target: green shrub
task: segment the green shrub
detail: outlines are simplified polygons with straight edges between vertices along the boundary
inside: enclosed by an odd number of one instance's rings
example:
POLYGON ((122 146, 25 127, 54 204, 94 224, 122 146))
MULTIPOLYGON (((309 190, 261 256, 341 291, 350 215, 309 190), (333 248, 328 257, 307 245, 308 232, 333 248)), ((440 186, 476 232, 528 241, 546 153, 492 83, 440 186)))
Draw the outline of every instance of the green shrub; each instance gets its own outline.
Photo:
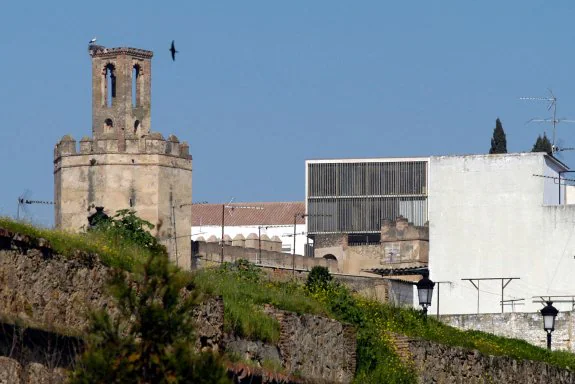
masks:
POLYGON ((133 282, 128 280, 125 272, 117 269, 113 272, 109 286, 112 295, 117 301, 120 316, 113 321, 106 310, 97 311, 91 314, 91 322, 86 347, 71 377, 71 383, 229 383, 226 372, 217 356, 210 353, 196 354, 193 349, 195 343, 192 311, 197 298, 193 291, 188 291, 186 295, 181 295, 182 291, 190 287, 190 282, 186 275, 170 264, 166 255, 152 255, 131 275, 133 282))
POLYGON ((333 278, 327 268, 322 266, 314 266, 308 275, 307 280, 305 285, 307 290, 312 293, 321 290, 325 290, 333 278))

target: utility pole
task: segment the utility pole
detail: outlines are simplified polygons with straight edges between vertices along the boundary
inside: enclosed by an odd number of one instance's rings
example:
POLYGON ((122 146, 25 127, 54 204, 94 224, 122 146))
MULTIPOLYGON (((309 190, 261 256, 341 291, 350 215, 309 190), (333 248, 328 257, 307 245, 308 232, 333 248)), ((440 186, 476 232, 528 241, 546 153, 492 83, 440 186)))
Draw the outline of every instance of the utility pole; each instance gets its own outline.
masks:
POLYGON ((292 273, 295 277, 295 259, 296 237, 297 233, 296 235, 297 218, 299 217, 303 218, 310 217, 331 216, 333 215, 329 214, 330 215, 322 214, 314 214, 300 213, 296 213, 294 216, 294 227, 293 240, 292 261, 292 273))
MULTIPOLYGON (((190 268, 193 269, 195 264, 194 262, 193 247, 192 236, 190 233, 190 268)), ((190 206, 198 204, 202 204, 200 203, 183 203, 185 204, 180 204, 179 207, 181 209, 186 206, 190 206)), ((174 220, 174 230, 175 228, 175 218, 174 220)), ((192 226, 193 226, 193 221, 191 222, 192 226)), ((177 255, 177 250, 176 253, 177 255)))
POLYGON ((175 211, 175 207, 172 203, 172 216, 174 232, 174 244, 175 254, 176 266, 180 266, 178 264, 178 259, 179 259, 178 255, 177 240, 178 239, 176 227, 176 220, 175 211))

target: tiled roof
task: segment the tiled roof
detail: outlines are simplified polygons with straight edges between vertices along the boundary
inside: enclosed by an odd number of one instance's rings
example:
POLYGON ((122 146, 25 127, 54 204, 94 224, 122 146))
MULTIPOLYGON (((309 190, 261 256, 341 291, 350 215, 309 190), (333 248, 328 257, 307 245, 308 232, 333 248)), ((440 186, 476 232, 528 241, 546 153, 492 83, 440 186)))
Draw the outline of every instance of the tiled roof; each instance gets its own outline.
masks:
MULTIPOLYGON (((225 208, 225 226, 272 225, 294 225, 294 216, 305 213, 305 202, 247 202, 243 203, 237 202, 228 205, 239 207, 258 207, 264 209, 230 208, 225 208)), ((202 225, 221 225, 222 217, 222 204, 195 204, 191 206, 192 226, 196 227, 202 225)), ((298 215, 296 224, 305 224, 305 219, 298 215)))
POLYGON ((392 268, 388 266, 387 267, 379 268, 365 269, 361 271, 377 274, 383 276, 396 276, 417 275, 421 275, 424 271, 428 271, 428 266, 424 263, 414 262, 416 263, 408 263, 401 266, 397 266, 392 268))

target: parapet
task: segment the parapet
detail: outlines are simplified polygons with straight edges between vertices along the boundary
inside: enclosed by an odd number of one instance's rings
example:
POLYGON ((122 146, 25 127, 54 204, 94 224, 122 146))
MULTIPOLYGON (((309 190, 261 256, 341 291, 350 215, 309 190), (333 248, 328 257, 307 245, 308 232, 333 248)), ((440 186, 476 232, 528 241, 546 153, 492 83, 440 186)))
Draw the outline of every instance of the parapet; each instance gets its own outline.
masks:
POLYGON ((107 48, 101 45, 91 44, 89 47, 89 52, 90 56, 94 58, 96 57, 109 58, 116 57, 120 55, 126 55, 139 58, 146 59, 150 59, 154 56, 152 51, 135 48, 127 47, 111 48, 107 48))
POLYGON ((56 159, 61 156, 72 155, 77 153, 76 148, 76 142, 71 135, 66 135, 55 145, 54 155, 56 159))
MULTIPOLYGON (((282 252, 282 241, 278 236, 274 236, 270 239, 266 234, 262 234, 260 239, 256 233, 250 233, 246 238, 241 234, 237 234, 232 240, 229 235, 224 235, 224 241, 225 245, 241 248, 248 248, 257 249, 261 247, 262 250, 277 252, 282 252)), ((219 243, 219 238, 212 234, 207 240, 200 236, 196 240, 196 242, 219 243)))
POLYGON ((381 242, 399 241, 418 240, 429 241, 429 226, 415 226, 402 216, 398 216, 395 221, 386 220, 382 223, 381 232, 381 242))
POLYGON ((180 143, 178 139, 175 135, 170 135, 166 141, 160 133, 155 132, 141 137, 130 137, 123 139, 125 145, 120 145, 120 141, 116 135, 112 133, 103 134, 95 139, 88 137, 83 137, 78 148, 77 143, 70 135, 65 135, 56 145, 54 155, 56 159, 63 156, 79 154, 120 153, 159 154, 183 158, 186 159, 191 159, 189 151, 189 144, 185 141, 180 143))

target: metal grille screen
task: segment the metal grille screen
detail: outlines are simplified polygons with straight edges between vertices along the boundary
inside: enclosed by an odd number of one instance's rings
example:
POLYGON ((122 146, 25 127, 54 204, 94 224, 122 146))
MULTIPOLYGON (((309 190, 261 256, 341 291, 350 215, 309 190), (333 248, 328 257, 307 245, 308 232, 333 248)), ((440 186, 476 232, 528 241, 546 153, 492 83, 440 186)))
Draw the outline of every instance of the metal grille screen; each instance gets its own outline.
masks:
POLYGON ((308 163, 308 230, 309 234, 334 232, 357 233, 379 233, 382 220, 395 218, 401 214, 416 225, 423 225, 427 220, 427 161, 402 161, 396 162, 321 163, 308 163))

